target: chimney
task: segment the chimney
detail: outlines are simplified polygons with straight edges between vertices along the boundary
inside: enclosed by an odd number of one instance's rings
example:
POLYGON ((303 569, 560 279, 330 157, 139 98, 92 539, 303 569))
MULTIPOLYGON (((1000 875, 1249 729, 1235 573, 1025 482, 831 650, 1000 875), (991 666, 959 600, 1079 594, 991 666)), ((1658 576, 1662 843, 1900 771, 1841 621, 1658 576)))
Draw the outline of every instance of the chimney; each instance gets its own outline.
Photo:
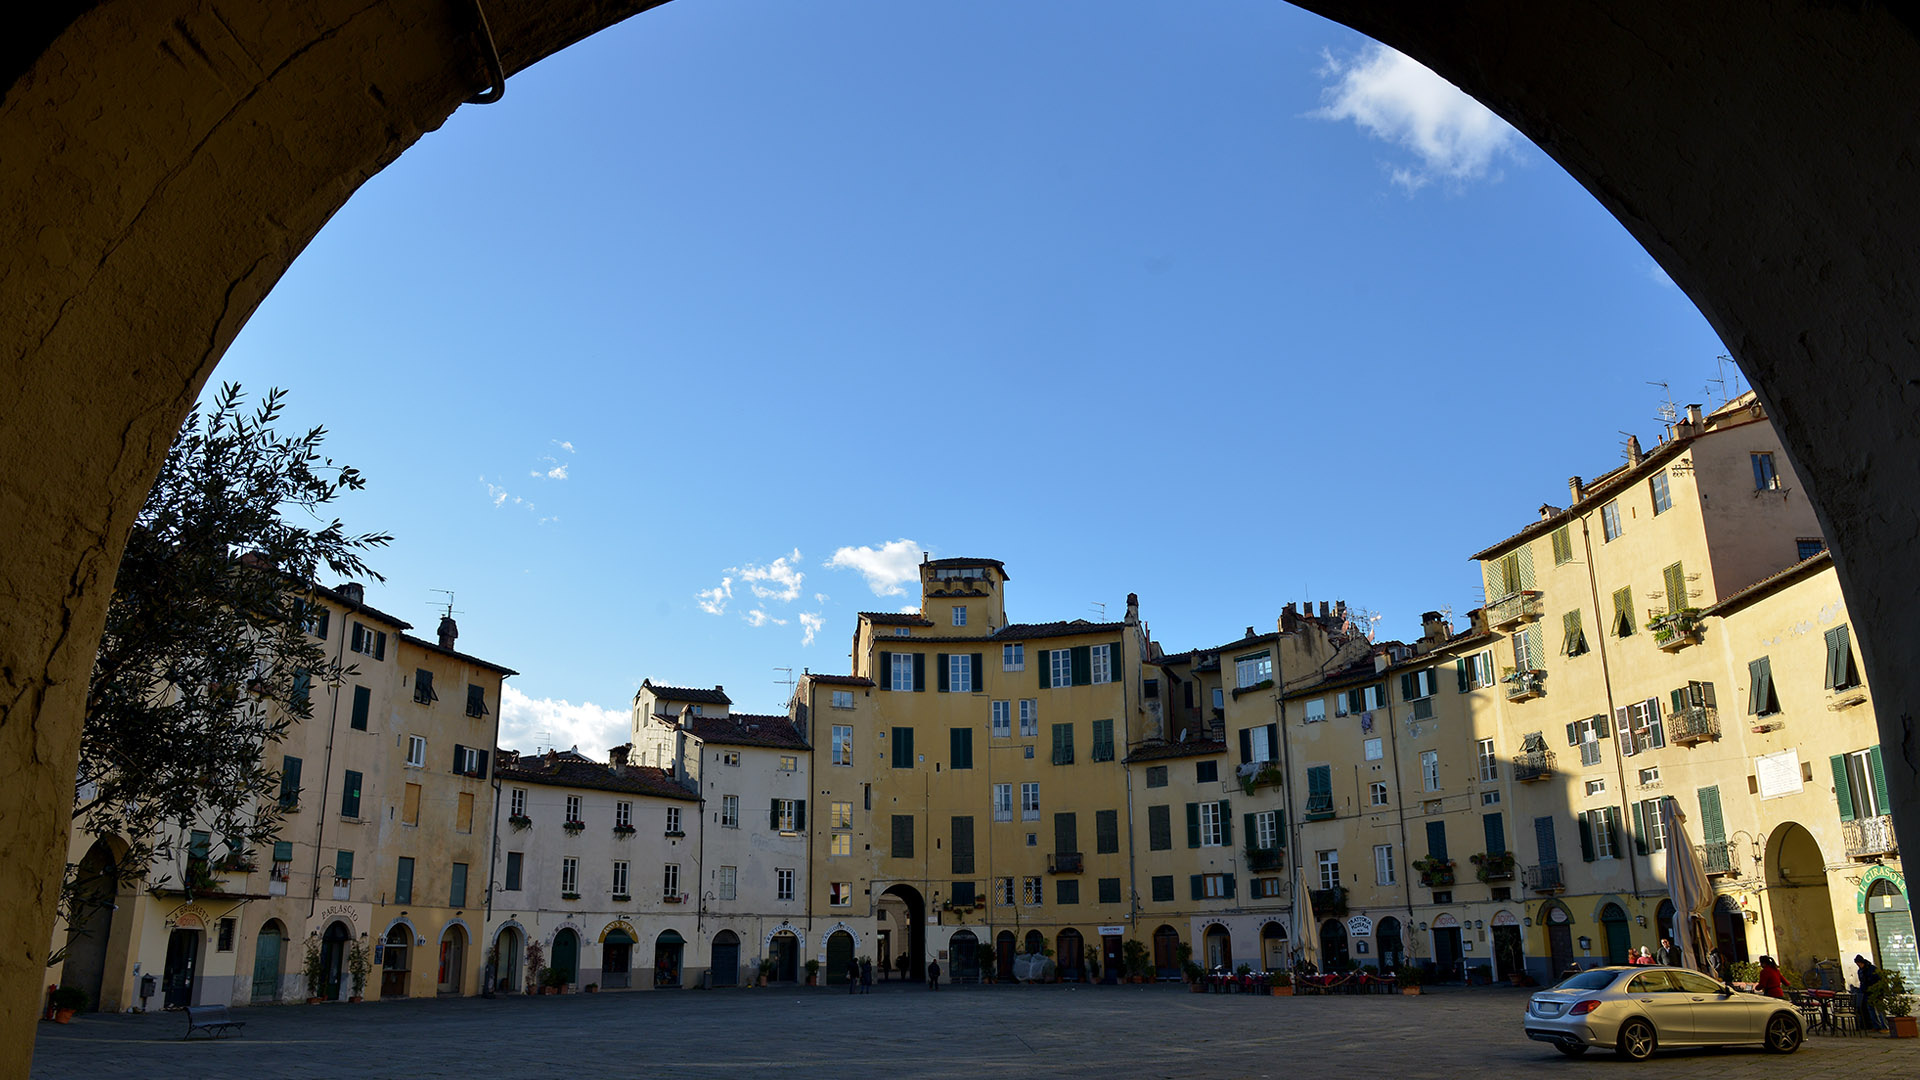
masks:
POLYGON ((1245 633, 1245 637, 1250 639, 1255 636, 1255 628, 1251 625, 1247 625, 1245 633))
POLYGON ((457 624, 450 614, 443 615, 439 622, 437 630, 438 643, 441 648, 451 651, 454 649, 458 634, 457 624))
POLYGON ((345 598, 348 602, 356 606, 364 606, 364 588, 362 584, 355 582, 344 582, 337 587, 335 591, 345 598))
POLYGON ((1697 403, 1687 405, 1687 420, 1697 434, 1702 427, 1704 422, 1702 405, 1697 403))
POLYGON ((1571 476, 1568 481, 1571 502, 1575 504, 1579 503, 1583 497, 1583 479, 1578 476, 1571 476))
POLYGON ((630 752, 633 748, 631 743, 609 748, 609 757, 612 770, 615 774, 624 776, 627 772, 630 752))
POLYGON ((1427 611, 1422 614, 1423 640, 1431 644, 1436 644, 1452 637, 1452 627, 1438 611, 1427 611))
POLYGON ((1629 435, 1627 442, 1627 459, 1630 467, 1639 465, 1643 458, 1643 452, 1636 435, 1629 435))
POLYGON ((1126 625, 1137 625, 1139 621, 1139 603, 1137 593, 1128 593, 1125 620, 1126 625))
POLYGON ((519 752, 510 750, 497 750, 496 755, 496 768, 515 769, 518 767, 519 752))
POLYGON ((544 768, 550 771, 556 768, 558 762, 556 749, 549 749, 545 755, 544 768))
POLYGON ((1346 602, 1343 599, 1335 602, 1334 617, 1342 620, 1346 619, 1348 611, 1346 602))
POLYGON ((1538 511, 1539 516, 1541 520, 1547 520, 1560 513, 1562 508, 1543 503, 1538 511))
POLYGON ((1321 619, 1325 619, 1330 618, 1329 602, 1324 600, 1319 603, 1319 615, 1321 619))

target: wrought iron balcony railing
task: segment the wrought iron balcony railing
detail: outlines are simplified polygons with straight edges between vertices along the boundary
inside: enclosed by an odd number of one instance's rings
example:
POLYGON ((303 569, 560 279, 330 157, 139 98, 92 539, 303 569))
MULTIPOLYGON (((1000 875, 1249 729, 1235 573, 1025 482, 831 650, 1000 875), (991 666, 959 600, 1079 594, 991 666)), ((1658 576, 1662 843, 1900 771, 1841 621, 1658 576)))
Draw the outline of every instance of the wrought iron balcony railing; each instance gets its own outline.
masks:
POLYGON ((1705 741, 1718 739, 1720 734, 1717 710, 1714 706, 1699 705, 1669 715, 1666 732, 1669 739, 1674 745, 1689 746, 1705 741))
POLYGON ((1536 865, 1526 868, 1523 874, 1523 883, 1526 888, 1535 892, 1558 892, 1564 890, 1565 884, 1560 865, 1556 863, 1536 865))
POLYGON ((1719 875, 1737 876, 1740 872, 1733 842, 1721 840, 1696 845, 1696 851, 1705 872, 1710 876, 1719 875))
POLYGON ((1511 760, 1515 779, 1520 782, 1535 782, 1545 780, 1551 777, 1554 771, 1554 755, 1552 751, 1541 750, 1521 753, 1511 760))
POLYGON ((1878 857, 1897 853, 1898 849, 1891 818, 1887 815, 1876 815, 1842 823, 1843 836, 1846 853, 1850 858, 1878 857))
POLYGON ((1048 866, 1048 872, 1054 874, 1078 874, 1084 872, 1084 861, 1083 854, 1078 852, 1057 852, 1049 855, 1048 866))
POLYGON ((1506 686, 1506 695, 1509 701, 1518 702, 1544 696, 1547 672, 1538 668, 1509 673, 1503 680, 1506 686))
POLYGON ((1504 631, 1541 618, 1543 605, 1541 592, 1533 590, 1523 590, 1508 595, 1486 605, 1486 615, 1488 623, 1495 630, 1504 631))

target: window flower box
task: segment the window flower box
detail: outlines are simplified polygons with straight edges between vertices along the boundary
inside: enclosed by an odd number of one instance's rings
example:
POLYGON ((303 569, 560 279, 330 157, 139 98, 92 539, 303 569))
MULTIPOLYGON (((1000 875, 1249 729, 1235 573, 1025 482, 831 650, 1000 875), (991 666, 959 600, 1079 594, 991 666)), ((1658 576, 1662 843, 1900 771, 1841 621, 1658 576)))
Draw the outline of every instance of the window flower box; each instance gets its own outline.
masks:
POLYGON ((631 825, 616 824, 612 828, 613 835, 622 838, 630 837, 636 833, 636 828, 631 825))
POLYGON ((560 895, 563 900, 576 901, 580 899, 580 894, 577 892, 564 892, 560 895))
POLYGON ((1455 884, 1455 864, 1452 860, 1442 859, 1430 855, 1426 858, 1412 863, 1413 868, 1420 873, 1422 886, 1432 889, 1448 888, 1455 884))
POLYGON ((1511 880, 1514 875, 1515 857, 1510 851, 1500 853, 1483 853, 1472 856, 1470 861, 1478 867, 1476 875, 1479 880, 1485 882, 1511 880))
POLYGON ((1663 613, 1648 612, 1648 623, 1658 647, 1665 651, 1674 652, 1701 641, 1699 608, 1683 608, 1663 613))
POLYGON ((563 829, 571 835, 577 835, 583 831, 585 827, 585 822, 577 820, 569 820, 563 824, 563 829))
POLYGON ((612 894, 612 900, 617 903, 624 903, 631 902, 632 898, 630 894, 620 893, 612 894))
POLYGON ((664 903, 675 904, 682 904, 686 902, 688 898, 686 894, 680 894, 666 893, 662 898, 664 903))
POLYGON ((532 819, 528 816, 524 814, 513 814, 508 817, 508 822, 511 827, 516 830, 523 830, 529 828, 532 823, 532 819))

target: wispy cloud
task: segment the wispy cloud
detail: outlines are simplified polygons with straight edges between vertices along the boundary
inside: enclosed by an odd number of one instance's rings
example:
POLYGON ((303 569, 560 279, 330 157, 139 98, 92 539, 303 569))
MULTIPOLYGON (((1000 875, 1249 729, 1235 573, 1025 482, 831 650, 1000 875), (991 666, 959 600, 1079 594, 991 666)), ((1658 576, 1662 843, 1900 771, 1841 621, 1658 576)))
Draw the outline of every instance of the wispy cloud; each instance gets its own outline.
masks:
MULTIPOLYGON (((568 478, 569 465, 556 462, 552 467, 544 472, 537 468, 531 471, 529 475, 535 478, 542 478, 560 480, 564 480, 568 478)), ((554 458, 543 458, 542 462, 555 462, 554 458)))
POLYGON ((719 585, 711 589, 696 593, 696 597, 702 610, 715 615, 723 614, 732 596, 732 588, 733 578, 724 576, 719 585))
POLYGON ((501 508, 510 505, 524 508, 531 513, 536 511, 535 504, 511 492, 504 487, 488 481, 483 474, 478 480, 486 487, 488 498, 494 507, 501 508))
POLYGON ((552 445, 556 446, 570 454, 575 453, 575 446, 569 441, 555 439, 551 441, 552 445))
POLYGON ((801 613, 798 617, 800 623, 804 630, 802 645, 809 646, 813 643, 817 634, 824 626, 824 617, 822 613, 801 613))
POLYGON ((741 617, 752 626, 759 627, 770 625, 786 626, 790 620, 774 617, 761 608, 755 607, 741 617))
POLYGON ((797 564, 801 561, 801 552, 796 547, 790 555, 781 557, 764 566, 749 564, 730 569, 728 573, 737 574, 739 580, 749 585, 754 595, 759 598, 790 602, 799 597, 804 577, 797 564))
POLYGON ((1653 283, 1666 289, 1677 291, 1677 286, 1663 268, 1649 259, 1643 267, 1644 276, 1653 283))
POLYGON ((596 758, 604 756, 606 749, 630 741, 630 716, 625 710, 603 708, 590 702, 574 704, 564 699, 532 699, 509 683, 503 688, 500 705, 500 746, 530 753, 550 747, 565 748, 578 746, 583 754, 596 758))
POLYGON ((877 548, 867 546, 839 548, 824 565, 830 569, 852 569, 862 574, 874 596, 895 596, 905 594, 905 584, 918 578, 920 545, 909 539, 902 538, 884 544, 877 548))
POLYGON ((1415 163, 1389 164, 1388 169, 1393 182, 1412 193, 1437 179, 1456 186, 1479 180, 1499 180, 1497 164, 1501 159, 1519 160, 1520 135, 1491 111, 1416 61, 1384 45, 1372 44, 1355 57, 1343 60, 1324 52, 1320 75, 1332 81, 1322 90, 1322 107, 1308 116, 1328 120, 1350 120, 1372 137, 1412 153, 1415 163))

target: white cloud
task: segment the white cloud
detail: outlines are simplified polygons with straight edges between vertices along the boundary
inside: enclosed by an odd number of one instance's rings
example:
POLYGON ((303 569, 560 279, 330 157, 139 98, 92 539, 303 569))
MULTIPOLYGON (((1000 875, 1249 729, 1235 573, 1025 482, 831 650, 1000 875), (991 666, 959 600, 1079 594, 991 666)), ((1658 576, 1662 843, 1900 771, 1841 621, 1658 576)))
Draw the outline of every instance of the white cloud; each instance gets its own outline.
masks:
POLYGON ((877 549, 869 546, 839 548, 824 565, 830 569, 852 569, 862 573, 874 596, 896 596, 905 594, 905 584, 918 578, 920 545, 909 539, 902 538, 886 543, 877 549))
POLYGON ((1499 180, 1496 164, 1502 158, 1519 160, 1520 134, 1484 106, 1419 63, 1386 46, 1374 44, 1346 62, 1325 53, 1321 74, 1333 80, 1322 92, 1322 107, 1309 115, 1322 120, 1350 120, 1372 137, 1412 152, 1419 164, 1388 166, 1393 181, 1411 192, 1437 179, 1456 185, 1480 179, 1499 180))
POLYGON ((919 605, 903 605, 896 609, 896 613, 903 614, 912 614, 916 615, 920 614, 920 609, 919 605))
POLYGON ((1677 286, 1666 272, 1655 262, 1648 260, 1643 269, 1644 275, 1652 282, 1666 289, 1677 291, 1677 286))
POLYGON ((562 449, 571 454, 575 452, 575 447, 570 441, 558 440, 551 440, 552 444, 562 449))
POLYGON ((829 599, 828 595, 823 593, 815 593, 814 598, 816 602, 822 604, 826 603, 829 599))
POLYGON ((630 716, 627 711, 603 708, 587 701, 576 705, 564 699, 532 699, 510 684, 503 688, 500 705, 500 746, 530 754, 550 746, 564 749, 578 745, 582 753, 597 759, 604 757, 607 748, 626 743, 630 738, 630 716))
POLYGON ((739 580, 749 585, 757 598, 791 602, 799 597, 804 575, 796 566, 801 560, 801 552, 797 548, 788 556, 783 556, 764 566, 746 565, 729 569, 728 573, 738 575, 739 580))
POLYGON ((523 507, 532 513, 535 509, 534 504, 518 496, 512 494, 505 488, 487 481, 485 477, 481 476, 480 481, 487 489, 489 499, 494 507, 498 508, 510 503, 514 505, 523 507))
POLYGON ((802 643, 804 647, 812 644, 816 635, 824 626, 824 616, 820 613, 801 613, 798 618, 805 631, 802 643))
POLYGON ((788 624, 789 620, 773 617, 761 608, 756 607, 743 615, 742 618, 754 627, 761 627, 769 624, 783 626, 788 624))
POLYGON ((713 589, 701 591, 695 594, 703 611, 716 615, 723 614, 732 595, 731 585, 733 578, 724 576, 721 583, 713 589))

